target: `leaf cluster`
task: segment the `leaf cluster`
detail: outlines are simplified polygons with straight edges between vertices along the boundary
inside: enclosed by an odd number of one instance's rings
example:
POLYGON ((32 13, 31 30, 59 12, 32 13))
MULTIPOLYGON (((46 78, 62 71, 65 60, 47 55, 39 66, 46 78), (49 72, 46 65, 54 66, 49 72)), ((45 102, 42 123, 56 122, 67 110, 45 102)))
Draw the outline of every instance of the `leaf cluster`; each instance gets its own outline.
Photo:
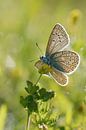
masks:
POLYGON ((27 93, 26 97, 21 96, 20 98, 20 102, 23 106, 23 107, 28 109, 29 114, 33 113, 31 112, 36 112, 37 114, 38 110, 38 105, 40 101, 42 102, 46 102, 54 97, 55 94, 54 91, 49 91, 44 88, 41 88, 35 84, 35 86, 31 81, 27 81, 27 87, 25 87, 25 89, 27 93))

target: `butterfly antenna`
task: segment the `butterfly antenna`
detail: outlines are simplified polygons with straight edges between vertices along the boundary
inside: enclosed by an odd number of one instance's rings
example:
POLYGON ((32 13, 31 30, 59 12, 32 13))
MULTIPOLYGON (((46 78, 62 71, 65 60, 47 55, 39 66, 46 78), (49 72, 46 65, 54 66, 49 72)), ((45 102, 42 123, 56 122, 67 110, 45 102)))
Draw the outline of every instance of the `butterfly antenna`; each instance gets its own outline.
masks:
MULTIPOLYGON (((38 48, 41 53, 42 56, 43 53, 38 44, 36 43, 37 48, 38 48)), ((29 62, 32 62, 39 59, 37 58, 35 59, 29 60, 29 62)))
POLYGON ((37 47, 41 53, 42 56, 43 54, 43 53, 41 49, 37 43, 36 44, 37 47))

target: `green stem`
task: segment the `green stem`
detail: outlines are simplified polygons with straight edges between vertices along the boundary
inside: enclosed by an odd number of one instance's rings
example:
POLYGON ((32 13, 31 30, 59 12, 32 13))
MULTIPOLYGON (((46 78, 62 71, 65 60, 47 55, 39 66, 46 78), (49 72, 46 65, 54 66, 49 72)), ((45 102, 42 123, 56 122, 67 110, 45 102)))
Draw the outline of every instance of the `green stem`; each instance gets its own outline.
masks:
POLYGON ((30 115, 28 111, 27 123, 26 126, 26 130, 29 130, 30 126, 30 115))
POLYGON ((39 81, 42 75, 41 73, 38 79, 35 84, 36 86, 39 81))

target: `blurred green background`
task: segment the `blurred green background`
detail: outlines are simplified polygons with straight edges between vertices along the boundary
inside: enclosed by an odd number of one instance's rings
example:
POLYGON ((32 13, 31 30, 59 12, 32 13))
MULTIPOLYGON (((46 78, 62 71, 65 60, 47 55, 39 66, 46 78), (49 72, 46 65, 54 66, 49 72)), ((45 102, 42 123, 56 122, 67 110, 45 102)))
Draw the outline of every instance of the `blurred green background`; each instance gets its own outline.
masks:
POLYGON ((24 130, 26 122, 27 114, 19 102, 21 95, 25 95, 24 87, 26 86, 26 80, 30 80, 35 83, 39 75, 36 68, 34 66, 34 62, 29 62, 29 60, 38 59, 40 57, 40 53, 36 45, 37 42, 44 53, 45 52, 46 47, 49 36, 51 31, 53 27, 57 22, 62 24, 66 29, 70 36, 71 42, 69 48, 79 53, 81 59, 79 67, 75 73, 69 76, 69 83, 66 87, 62 87, 55 83, 53 79, 47 77, 43 77, 40 81, 40 85, 45 88, 54 90, 56 92, 56 96, 52 104, 57 108, 60 113, 64 113, 66 119, 62 120, 58 125, 66 126, 64 125, 67 124, 73 126, 73 130, 86 130, 86 125, 85 127, 86 121, 86 1, 84 0, 27 0, 0 0, 0 130, 24 130))

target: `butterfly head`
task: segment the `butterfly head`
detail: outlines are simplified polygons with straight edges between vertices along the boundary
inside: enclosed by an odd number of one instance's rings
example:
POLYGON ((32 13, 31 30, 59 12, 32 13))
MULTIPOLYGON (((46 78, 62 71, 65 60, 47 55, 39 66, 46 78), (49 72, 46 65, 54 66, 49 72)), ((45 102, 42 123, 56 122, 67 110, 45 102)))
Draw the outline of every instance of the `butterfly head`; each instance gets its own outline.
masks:
POLYGON ((41 55, 40 60, 43 60, 44 58, 44 56, 42 56, 41 55))
POLYGON ((47 62, 47 61, 46 57, 42 56, 41 55, 40 60, 44 61, 42 62, 47 62))
POLYGON ((48 57, 44 56, 40 57, 40 60, 49 65, 50 63, 50 61, 48 57))

